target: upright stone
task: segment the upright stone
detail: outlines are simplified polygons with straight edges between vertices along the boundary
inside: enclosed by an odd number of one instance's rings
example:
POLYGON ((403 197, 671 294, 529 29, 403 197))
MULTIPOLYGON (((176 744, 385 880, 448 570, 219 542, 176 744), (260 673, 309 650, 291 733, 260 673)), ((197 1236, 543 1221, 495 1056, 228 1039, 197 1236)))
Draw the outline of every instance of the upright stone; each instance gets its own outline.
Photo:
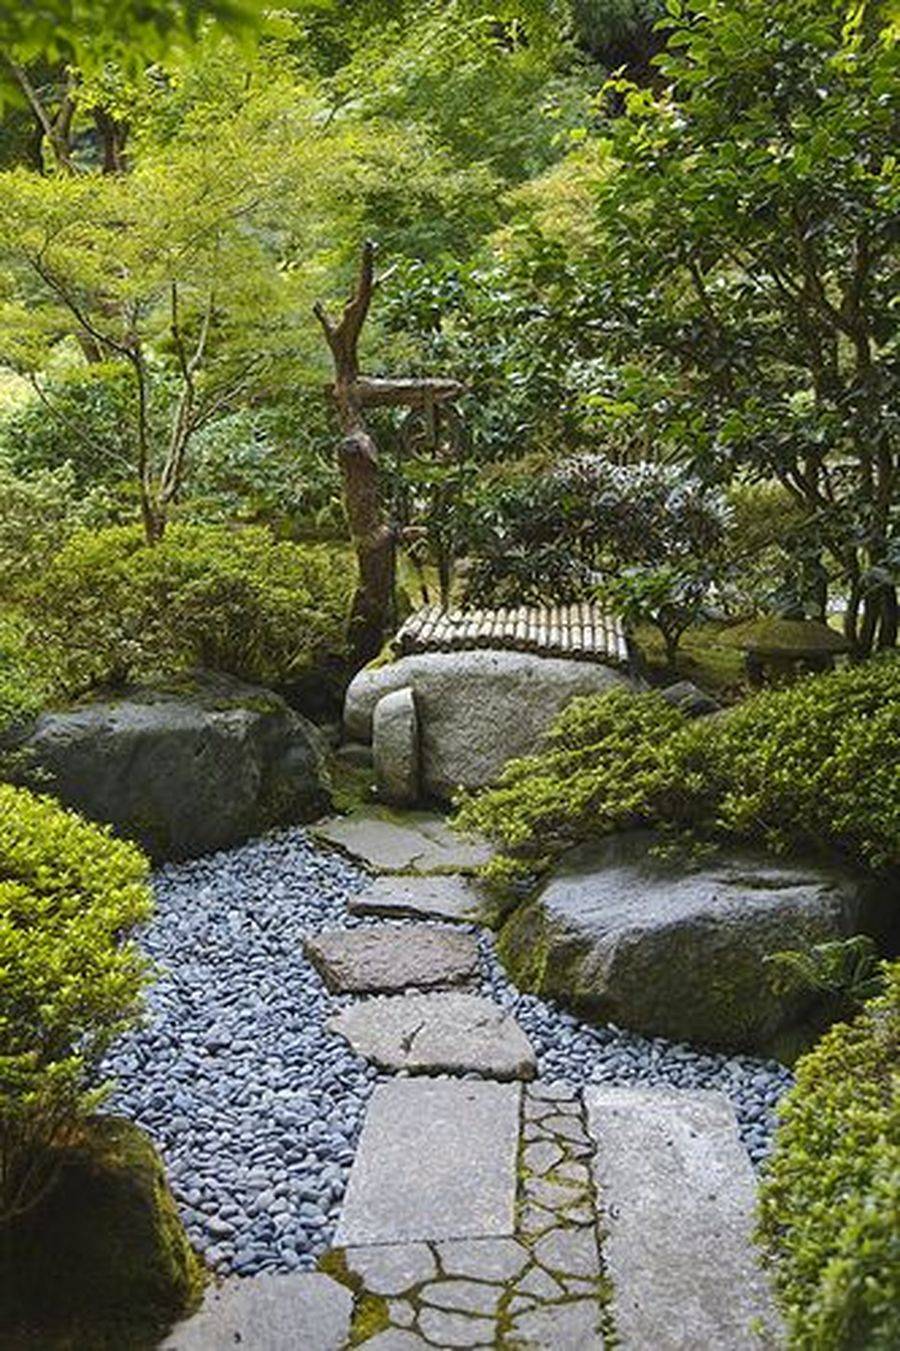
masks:
POLYGON ((766 1278, 757 1263, 751 1236, 754 1222, 755 1183, 749 1160, 739 1141, 732 1109, 724 1096, 715 1092, 659 1089, 587 1087, 584 1094, 590 1130, 597 1143, 596 1178, 601 1206, 606 1269, 613 1286, 613 1319, 622 1351, 692 1351, 705 1346, 721 1351, 749 1351, 778 1342, 778 1326, 766 1278), (759 1335, 754 1325, 767 1329, 769 1342, 759 1335))
POLYGON ((413 806, 420 796, 419 769, 420 750, 418 721, 413 691, 409 686, 384 695, 375 706, 373 717, 373 739, 372 743, 377 791, 381 799, 396 806, 413 806))
POLYGON ((344 1246, 514 1235, 520 1089, 518 1085, 468 1081, 393 1080, 379 1085, 371 1098, 334 1241, 344 1246))

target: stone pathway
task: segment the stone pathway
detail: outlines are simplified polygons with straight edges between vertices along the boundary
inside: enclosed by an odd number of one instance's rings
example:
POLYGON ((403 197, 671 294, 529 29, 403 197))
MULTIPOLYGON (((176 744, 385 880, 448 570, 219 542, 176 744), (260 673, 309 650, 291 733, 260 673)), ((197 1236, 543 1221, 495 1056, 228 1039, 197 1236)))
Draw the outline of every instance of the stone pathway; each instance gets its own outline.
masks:
POLYGON ((247 1351, 327 1351, 361 1345, 373 1351, 415 1351, 422 1348, 499 1347, 519 1351, 590 1351, 615 1346, 630 1351, 742 1351, 778 1344, 778 1325, 750 1241, 755 1184, 729 1102, 722 1093, 535 1081, 536 1056, 519 1022, 490 998, 460 989, 480 975, 479 944, 470 923, 479 895, 467 874, 486 853, 484 846, 457 841, 439 818, 412 812, 406 817, 361 815, 323 823, 317 834, 361 858, 378 876, 351 901, 356 926, 308 935, 303 946, 331 992, 376 996, 351 1000, 330 1018, 327 1028, 362 1057, 399 1077, 380 1082, 371 1095, 334 1238, 317 1275, 230 1281, 208 1297, 203 1310, 164 1344, 172 1351, 241 1346, 247 1351))
MULTIPOLYGON (((583 1351, 615 1344, 638 1351, 686 1351, 708 1346, 727 1351, 760 1346, 775 1327, 766 1284, 754 1261, 750 1237, 754 1180, 728 1100, 720 1093, 592 1087, 582 1093, 567 1083, 498 1083, 534 1077, 534 1054, 519 1024, 489 999, 454 991, 420 993, 425 986, 450 986, 460 978, 464 934, 427 922, 322 935, 308 950, 330 982, 342 968, 341 991, 376 988, 357 968, 375 951, 380 989, 410 987, 404 995, 351 1003, 328 1024, 379 1067, 414 1076, 379 1084, 371 1098, 335 1237, 335 1248, 321 1264, 355 1293, 353 1343, 379 1351, 407 1351, 427 1347, 499 1347, 583 1351), (462 1079, 415 1078, 439 1072, 463 1075, 462 1079)), ((379 878, 352 901, 355 915, 468 920, 477 912, 477 889, 459 875, 379 878)), ((399 857, 395 832, 373 842, 371 821, 365 837, 366 862, 399 857)))

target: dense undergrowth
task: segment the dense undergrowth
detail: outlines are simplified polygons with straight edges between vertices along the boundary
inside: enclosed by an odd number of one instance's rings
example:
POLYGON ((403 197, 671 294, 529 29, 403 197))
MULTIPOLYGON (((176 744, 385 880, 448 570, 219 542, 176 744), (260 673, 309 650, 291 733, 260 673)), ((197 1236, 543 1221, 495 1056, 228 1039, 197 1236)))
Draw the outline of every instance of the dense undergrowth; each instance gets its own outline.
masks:
POLYGON ((655 692, 633 693, 623 688, 573 702, 559 717, 542 752, 508 764, 496 786, 463 800, 456 820, 462 829, 484 832, 505 851, 491 869, 498 880, 517 871, 536 871, 559 850, 589 836, 641 823, 671 824, 760 842, 779 850, 806 848, 834 852, 879 871, 900 867, 900 657, 887 656, 866 664, 801 680, 788 688, 767 690, 720 714, 691 722, 655 692))
POLYGON ((97 1079, 98 1067, 113 1040, 136 1020, 147 971, 146 961, 126 935, 149 915, 151 906, 147 862, 133 845, 113 839, 107 829, 87 823, 51 799, 0 783, 0 1225, 33 1206, 53 1179, 55 1151, 71 1140, 102 1098, 97 1079))
POLYGON ((284 687, 308 674, 318 664, 344 653, 346 619, 356 573, 346 549, 278 541, 265 528, 173 525, 162 541, 150 549, 137 526, 76 533, 29 587, 21 606, 0 619, 4 677, 0 686, 0 720, 29 714, 44 700, 75 698, 94 689, 180 674, 202 666, 263 684, 284 687))
POLYGON ((900 962, 886 967, 886 990, 852 1022, 835 1026, 796 1067, 797 1082, 782 1107, 782 1121, 762 1188, 760 1238, 774 1263, 777 1286, 792 1346, 807 1351, 837 1351, 846 1347, 885 1351, 900 1344, 900 1075, 900 962))

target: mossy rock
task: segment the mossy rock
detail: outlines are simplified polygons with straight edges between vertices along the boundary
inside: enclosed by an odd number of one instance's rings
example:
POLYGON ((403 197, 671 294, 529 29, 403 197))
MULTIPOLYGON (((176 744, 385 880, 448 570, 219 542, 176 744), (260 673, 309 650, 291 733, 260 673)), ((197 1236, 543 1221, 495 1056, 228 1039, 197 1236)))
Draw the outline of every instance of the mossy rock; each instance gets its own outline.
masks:
POLYGON ((89 1123, 82 1140, 65 1152, 57 1179, 50 1193, 33 1209, 0 1231, 0 1344, 8 1351, 40 1348, 44 1351, 139 1351, 156 1346, 171 1323, 197 1306, 204 1283, 203 1269, 185 1234, 157 1152, 144 1134, 128 1120, 100 1116, 89 1123))
POLYGON ((768 616, 726 629, 719 637, 722 643, 760 657, 780 657, 800 659, 811 657, 826 657, 848 652, 850 648, 847 640, 823 622, 807 620, 801 621, 768 616))

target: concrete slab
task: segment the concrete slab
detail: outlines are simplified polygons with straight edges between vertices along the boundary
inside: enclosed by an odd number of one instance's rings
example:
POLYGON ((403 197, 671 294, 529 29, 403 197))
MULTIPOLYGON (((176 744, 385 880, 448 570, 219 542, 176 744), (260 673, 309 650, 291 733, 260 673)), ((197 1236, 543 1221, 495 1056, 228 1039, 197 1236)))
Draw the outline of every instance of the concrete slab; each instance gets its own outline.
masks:
POLYGON ((489 999, 474 994, 445 992, 368 1000, 351 1005, 329 1020, 329 1028, 345 1037, 355 1051, 385 1069, 415 1073, 476 1073, 496 1080, 531 1079, 537 1070, 534 1052, 526 1036, 514 1018, 489 999))
POLYGON ((489 860, 492 852, 487 842, 468 840, 454 833, 440 814, 426 811, 403 812, 402 819, 388 809, 366 806, 346 815, 328 818, 311 828, 318 839, 337 846, 365 863, 376 873, 471 873, 489 860))
POLYGON ((385 993, 402 991, 408 988, 431 989, 471 983, 479 973, 478 945, 474 935, 444 926, 412 923, 407 925, 328 930, 304 939, 304 951, 320 973, 331 991, 338 993, 385 993))
POLYGON ((371 885, 362 892, 351 897, 348 906, 350 914, 394 918, 414 918, 440 920, 451 922, 468 922, 477 920, 482 897, 477 887, 469 877, 457 874, 436 874, 421 876, 381 876, 374 879, 371 885))
POLYGON ((590 1131, 597 1145, 595 1172, 601 1209, 605 1266, 613 1284, 613 1319, 622 1351, 695 1351, 701 1347, 715 1347, 717 1351, 748 1351, 777 1341, 778 1324, 766 1278, 758 1266, 751 1236, 754 1221, 755 1181, 747 1154, 739 1142, 732 1108, 724 1096, 716 1092, 602 1087, 586 1087, 584 1095, 590 1131), (756 1320, 768 1332, 769 1342, 752 1328, 756 1320))
POLYGON ((395 1080, 378 1085, 371 1098, 336 1233, 335 1245, 342 1246, 514 1235, 516 1176, 521 1088, 517 1085, 470 1081, 395 1080))
POLYGON ((200 1309, 195 1315, 176 1326, 162 1345, 161 1351, 231 1351, 239 1345, 250 1351, 323 1351, 343 1351, 349 1340, 353 1301, 350 1291, 326 1275, 317 1272, 289 1275, 264 1274, 248 1279, 233 1278, 208 1290, 200 1309))

